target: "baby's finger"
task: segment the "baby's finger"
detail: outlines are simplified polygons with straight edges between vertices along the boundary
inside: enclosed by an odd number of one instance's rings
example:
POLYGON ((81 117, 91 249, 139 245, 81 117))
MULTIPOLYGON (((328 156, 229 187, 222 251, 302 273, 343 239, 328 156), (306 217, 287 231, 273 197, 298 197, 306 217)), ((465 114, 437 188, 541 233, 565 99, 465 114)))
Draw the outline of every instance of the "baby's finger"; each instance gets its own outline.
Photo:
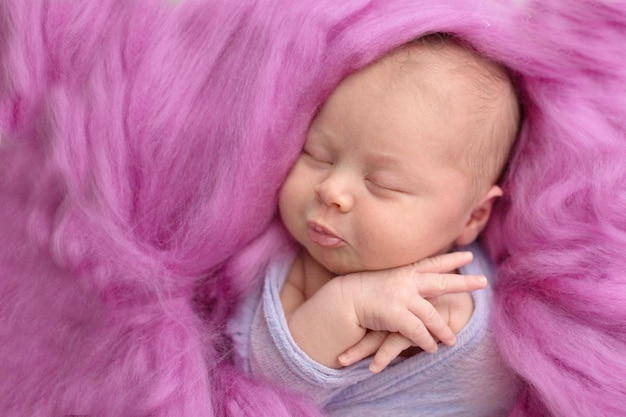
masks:
POLYGON ((392 333, 387 336, 375 355, 369 368, 373 373, 379 373, 394 359, 406 349, 412 346, 411 341, 398 333, 392 333))
POLYGON ((459 268, 468 264, 472 261, 473 257, 472 253, 468 251, 463 251, 459 252, 452 252, 423 259, 411 265, 417 273, 446 273, 454 271, 459 268))
POLYGON ((455 293, 468 292, 484 288, 487 284, 487 280, 484 276, 470 275, 447 274, 433 273, 423 273, 418 277, 417 282, 419 294, 425 298, 438 296, 450 293, 455 293))
MULTIPOLYGON (((456 336, 446 321, 431 303, 424 299, 416 298, 409 307, 409 310, 419 319, 420 319, 431 335, 435 337, 443 343, 449 346, 456 344, 456 336)), ((423 348, 420 344, 419 346, 423 348)))
POLYGON ((385 331, 370 331, 357 343, 339 355, 338 360, 339 364, 345 367, 353 364, 375 353, 383 343, 389 333, 385 331))
MULTIPOLYGON (((437 351, 437 343, 423 322, 419 318, 412 314, 407 314, 398 324, 398 332, 412 342, 412 344, 421 348, 427 352, 433 353, 437 351)), ((437 319, 427 318, 432 321, 437 319)), ((435 309, 435 313, 438 314, 435 309)))
POLYGON ((439 297, 424 297, 424 299, 425 299, 429 302, 434 306, 436 307, 438 303, 439 297))

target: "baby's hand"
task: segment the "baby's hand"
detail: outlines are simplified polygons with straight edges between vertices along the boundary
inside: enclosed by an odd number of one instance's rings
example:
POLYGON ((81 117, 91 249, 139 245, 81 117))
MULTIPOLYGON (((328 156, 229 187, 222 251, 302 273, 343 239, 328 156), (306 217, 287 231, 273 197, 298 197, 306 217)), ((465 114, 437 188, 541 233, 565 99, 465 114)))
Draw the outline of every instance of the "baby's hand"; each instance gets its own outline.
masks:
POLYGON ((466 292, 482 288, 486 285, 485 277, 465 276, 443 273, 453 270, 470 262, 472 257, 470 252, 457 252, 426 259, 410 266, 382 272, 368 273, 345 284, 358 286, 352 289, 356 315, 360 325, 370 330, 359 342, 344 352, 338 359, 340 365, 347 366, 375 353, 370 369, 374 372, 379 372, 404 350, 412 346, 417 346, 428 352, 437 351, 437 339, 448 345, 454 344, 456 340, 455 333, 463 327, 466 321, 459 322, 459 316, 468 319, 473 309, 471 298, 466 292), (425 298, 432 297, 453 292, 463 293, 444 296, 436 308, 425 298), (450 328, 449 322, 456 326, 454 330, 450 328), (449 321, 450 312, 455 320, 449 321), (419 279, 415 281, 415 271, 419 279), (408 272, 405 268, 411 268, 408 272))
MULTIPOLYGON (((414 346, 410 340, 398 333, 392 333, 385 331, 370 331, 356 344, 345 351, 338 358, 338 362, 345 367, 353 364, 365 358, 375 354, 370 366, 370 370, 375 373, 382 371, 389 363, 407 349, 414 346)), ((446 294, 438 297, 435 307, 454 333, 458 333, 470 319, 473 312, 473 301, 471 295, 466 293, 446 294)))

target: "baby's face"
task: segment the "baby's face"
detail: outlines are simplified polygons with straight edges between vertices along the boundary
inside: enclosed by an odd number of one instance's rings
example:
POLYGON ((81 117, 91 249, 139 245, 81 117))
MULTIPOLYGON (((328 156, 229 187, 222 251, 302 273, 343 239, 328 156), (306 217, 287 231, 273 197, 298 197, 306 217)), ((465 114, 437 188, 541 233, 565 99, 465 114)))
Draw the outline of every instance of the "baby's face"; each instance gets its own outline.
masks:
MULTIPOLYGON (((471 214, 467 179, 458 167, 458 160, 450 150, 455 138, 468 133, 463 116, 454 114, 456 105, 448 106, 435 91, 438 87, 430 86, 421 90, 409 89, 383 82, 374 72, 367 69, 349 77, 338 86, 311 124, 303 151, 281 189, 279 205, 281 216, 289 232, 319 262, 329 270, 337 274, 381 269, 408 264, 428 256, 447 251, 462 231, 471 214)), ((424 74, 424 84, 429 85, 428 74, 424 74)))

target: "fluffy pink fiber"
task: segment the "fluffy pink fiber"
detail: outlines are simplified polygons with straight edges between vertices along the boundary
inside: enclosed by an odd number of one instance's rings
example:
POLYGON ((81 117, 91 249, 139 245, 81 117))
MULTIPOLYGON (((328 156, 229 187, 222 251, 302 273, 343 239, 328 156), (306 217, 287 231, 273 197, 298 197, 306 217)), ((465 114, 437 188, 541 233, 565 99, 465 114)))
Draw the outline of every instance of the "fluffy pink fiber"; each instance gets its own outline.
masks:
POLYGON ((125 0, 68 1, 18 0, 0 2, 0 415, 5 416, 188 416, 239 415, 259 416, 318 415, 317 409, 290 392, 247 378, 229 364, 223 322, 253 279, 252 273, 275 247, 271 229, 277 189, 303 141, 303 135, 315 109, 343 76, 411 38, 433 31, 454 33, 472 43, 484 54, 508 65, 516 74, 525 110, 523 133, 504 185, 510 197, 502 201, 484 239, 500 270, 494 323, 503 355, 525 383, 511 416, 623 416, 626 409, 626 7, 623 1, 346 0, 170 1, 125 0))

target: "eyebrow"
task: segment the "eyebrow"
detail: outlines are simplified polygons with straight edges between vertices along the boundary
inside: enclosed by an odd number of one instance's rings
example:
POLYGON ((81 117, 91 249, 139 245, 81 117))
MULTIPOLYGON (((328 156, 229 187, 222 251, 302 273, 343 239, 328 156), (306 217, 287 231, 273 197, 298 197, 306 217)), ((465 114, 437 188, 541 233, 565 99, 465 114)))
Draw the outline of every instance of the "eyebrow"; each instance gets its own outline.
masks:
POLYGON ((370 163, 376 166, 385 165, 398 165, 400 161, 396 158, 392 156, 384 154, 378 153, 373 153, 369 155, 368 154, 367 159, 368 163, 370 163))
POLYGON ((373 173, 377 171, 387 172, 393 175, 402 181, 407 181, 412 182, 415 180, 414 175, 407 166, 406 162, 401 162, 399 159, 389 155, 381 154, 376 153, 368 156, 367 162, 367 166, 371 168, 373 173))

